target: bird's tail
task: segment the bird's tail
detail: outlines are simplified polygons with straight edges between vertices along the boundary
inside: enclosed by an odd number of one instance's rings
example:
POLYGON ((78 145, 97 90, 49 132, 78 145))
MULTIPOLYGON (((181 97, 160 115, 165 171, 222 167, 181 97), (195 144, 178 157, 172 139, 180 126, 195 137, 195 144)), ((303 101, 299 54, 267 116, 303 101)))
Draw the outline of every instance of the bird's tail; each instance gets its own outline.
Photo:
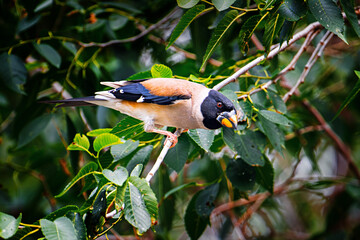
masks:
POLYGON ((60 104, 56 106, 56 108, 65 107, 70 107, 77 106, 75 107, 82 106, 91 106, 98 105, 91 102, 98 101, 105 101, 100 99, 95 99, 95 96, 90 96, 88 97, 76 98, 60 100, 54 100, 40 101, 40 103, 55 104, 60 104))

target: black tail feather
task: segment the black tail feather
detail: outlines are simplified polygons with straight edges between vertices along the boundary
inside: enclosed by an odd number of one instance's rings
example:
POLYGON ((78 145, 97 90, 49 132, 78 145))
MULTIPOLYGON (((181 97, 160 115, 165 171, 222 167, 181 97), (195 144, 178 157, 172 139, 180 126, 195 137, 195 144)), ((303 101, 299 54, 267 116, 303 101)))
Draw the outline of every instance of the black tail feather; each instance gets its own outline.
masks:
POLYGON ((68 107, 89 106, 93 106, 97 105, 90 102, 88 101, 101 101, 101 99, 95 99, 95 97, 93 96, 88 96, 90 97, 76 98, 59 100, 55 100, 39 101, 40 103, 53 104, 60 104, 55 107, 57 108, 64 107, 68 107))

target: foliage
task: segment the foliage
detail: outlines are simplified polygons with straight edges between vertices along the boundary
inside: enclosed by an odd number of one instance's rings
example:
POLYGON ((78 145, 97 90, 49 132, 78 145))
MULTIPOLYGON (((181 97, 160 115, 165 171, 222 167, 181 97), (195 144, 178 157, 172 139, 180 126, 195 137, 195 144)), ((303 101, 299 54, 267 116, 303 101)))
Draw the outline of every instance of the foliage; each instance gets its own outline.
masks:
POLYGON ((94 239, 111 234, 144 236, 144 238, 177 239, 185 233, 192 239, 204 238, 216 233, 219 238, 256 238, 271 239, 296 238, 300 232, 303 238, 325 239, 335 236, 344 239, 355 239, 359 232, 360 224, 358 217, 360 198, 359 90, 360 86, 358 7, 353 0, 246 0, 235 0, 80 1, 31 1, 0 1, 0 27, 2 34, 0 41, 0 157, 0 237, 7 239, 94 239), (167 152, 164 163, 149 184, 145 179, 146 175, 164 146, 164 136, 145 132, 141 121, 102 107, 86 107, 60 109, 38 102, 42 100, 87 96, 101 90, 100 81, 147 79, 156 77, 187 79, 218 90, 233 101, 239 113, 240 121, 237 130, 227 129, 212 130, 192 129, 180 136, 178 144, 167 152))

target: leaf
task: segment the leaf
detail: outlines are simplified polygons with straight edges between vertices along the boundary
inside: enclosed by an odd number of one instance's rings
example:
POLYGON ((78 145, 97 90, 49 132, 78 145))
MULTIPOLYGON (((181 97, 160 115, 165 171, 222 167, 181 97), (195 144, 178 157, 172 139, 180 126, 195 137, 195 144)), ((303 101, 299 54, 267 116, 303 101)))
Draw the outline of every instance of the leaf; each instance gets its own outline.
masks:
POLYGON ((141 164, 145 166, 147 163, 150 157, 150 155, 153 149, 153 145, 148 145, 148 146, 141 148, 131 159, 128 163, 126 167, 128 171, 128 172, 132 172, 132 170, 137 166, 135 165, 141 164))
POLYGON ((340 3, 344 12, 345 12, 347 18, 359 38, 360 36, 360 27, 358 21, 357 15, 356 15, 354 7, 355 5, 355 0, 340 0, 340 3))
POLYGON ((33 45, 37 52, 53 65, 54 67, 59 68, 60 68, 61 62, 61 57, 57 51, 54 48, 47 44, 40 44, 34 43, 33 45))
POLYGON ((187 135, 184 134, 178 138, 178 142, 174 147, 170 149, 164 159, 164 163, 168 166, 174 170, 179 173, 183 168, 186 162, 190 148, 190 142, 188 139, 187 135))
POLYGON ((226 144, 230 149, 235 150, 235 137, 236 133, 235 133, 234 129, 228 128, 222 128, 222 131, 223 139, 226 144))
POLYGON ((287 110, 286 105, 280 96, 274 92, 272 90, 268 89, 267 93, 269 97, 269 98, 276 110, 282 113, 286 113, 287 110))
POLYGON ((347 42, 344 35, 345 26, 344 24, 344 20, 342 16, 340 8, 331 0, 308 0, 307 3, 311 12, 317 21, 328 30, 334 33, 346 43, 348 43, 347 42))
POLYGON ((257 123, 261 125, 261 126, 260 130, 266 135, 274 149, 280 153, 282 153, 282 145, 284 145, 284 135, 276 125, 277 124, 275 124, 267 119, 261 115, 259 115, 259 120, 261 121, 257 122, 257 123))
POLYGON ((97 137, 96 138, 93 143, 93 147, 96 153, 107 147, 114 145, 119 144, 123 142, 119 137, 113 134, 109 133, 105 133, 101 134, 97 137))
POLYGON ((282 17, 289 21, 297 21, 301 18, 304 17, 307 11, 307 8, 304 0, 285 0, 281 6, 280 7, 278 11, 282 17))
POLYGON ((168 45, 166 47, 167 50, 177 39, 191 23, 194 19, 196 19, 205 9, 205 5, 201 4, 196 6, 195 6, 189 10, 183 15, 178 23, 172 32, 171 36, 170 37, 168 45))
POLYGON ((130 117, 126 117, 115 126, 110 133, 112 133, 121 138, 128 139, 130 138, 135 140, 143 136, 144 135, 143 122, 137 119, 130 117))
POLYGON ((91 174, 97 173, 98 174, 100 173, 98 172, 94 172, 98 169, 98 165, 94 162, 90 162, 80 169, 80 170, 76 176, 72 179, 70 183, 67 184, 62 192, 56 196, 54 197, 58 198, 64 195, 76 182, 85 177, 91 174))
POLYGON ((168 67, 162 64, 156 64, 152 66, 151 70, 151 74, 153 78, 172 78, 173 76, 172 70, 168 67))
POLYGON ((264 166, 260 167, 255 167, 256 175, 256 182, 262 186, 272 194, 273 194, 274 182, 274 169, 269 159, 264 155, 265 162, 264 166))
POLYGON ((137 164, 133 170, 132 171, 130 175, 131 176, 141 177, 139 176, 141 175, 143 168, 143 164, 137 164))
POLYGON ((238 42, 240 50, 245 54, 246 53, 247 53, 249 46, 249 41, 252 35, 261 22, 266 16, 254 15, 245 21, 245 22, 241 28, 240 32, 239 33, 238 42))
POLYGON ((231 10, 223 17, 217 26, 213 33, 211 37, 204 56, 203 59, 200 69, 202 69, 207 61, 211 56, 215 49, 222 39, 227 31, 229 30, 231 26, 241 15, 239 15, 237 10, 231 10))
POLYGON ((263 41, 265 46, 265 51, 267 54, 270 50, 271 45, 272 47, 273 42, 281 28, 284 22, 284 20, 279 14, 275 14, 267 23, 265 26, 264 37, 263 41))
POLYGON ((110 133, 112 129, 113 128, 100 128, 102 129, 97 129, 87 132, 86 135, 90 137, 96 137, 104 133, 110 133))
POLYGON ((102 172, 105 177, 106 178, 110 181, 119 186, 122 186, 127 179, 128 177, 128 172, 126 169, 126 168, 119 166, 118 168, 113 171, 112 171, 108 169, 104 169, 102 172))
POLYGON ((240 157, 251 166, 263 166, 264 164, 264 160, 262 154, 259 149, 259 148, 251 139, 248 135, 240 135, 236 134, 235 137, 235 148, 240 157))
POLYGON ((337 112, 331 121, 332 121, 340 115, 340 114, 347 105, 354 100, 355 96, 357 95, 360 90, 360 71, 355 71, 356 75, 357 75, 358 79, 355 85, 347 96, 343 103, 341 105, 337 112))
POLYGON ((210 151, 209 150, 213 142, 214 138, 215 135, 213 130, 199 129, 190 129, 188 132, 189 135, 198 145, 199 146, 206 151, 210 151))
POLYGON ((115 201, 115 207, 118 211, 123 209, 124 208, 124 204, 125 192, 128 186, 128 185, 127 181, 124 185, 120 187, 120 186, 117 187, 115 201))
POLYGON ((263 116, 263 117, 272 122, 278 124, 286 126, 291 126, 291 121, 289 120, 284 116, 278 113, 272 111, 266 110, 260 110, 259 113, 259 115, 263 116))
POLYGON ((74 226, 76 234, 77 240, 86 240, 87 238, 87 234, 86 227, 80 214, 81 213, 74 213, 75 215, 75 217, 73 221, 74 226))
POLYGON ((88 139, 85 135, 78 133, 77 133, 74 138, 73 142, 67 147, 67 150, 73 150, 88 151, 89 147, 90 147, 90 143, 88 139))
POLYGON ((197 198, 196 199, 195 207, 197 214, 201 217, 209 217, 212 211, 215 207, 215 206, 214 202, 217 196, 219 191, 220 185, 219 183, 216 183, 206 187, 205 189, 201 190, 197 198))
POLYGON ((222 11, 227 9, 237 0, 212 0, 212 2, 218 11, 222 11))
POLYGON ((150 215, 151 218, 156 220, 158 217, 158 204, 157 199, 154 192, 153 191, 150 187, 148 182, 145 179, 134 176, 130 176, 128 181, 138 188, 142 195, 142 197, 145 203, 147 210, 150 215))
POLYGON ((58 209, 55 211, 46 216, 45 219, 52 221, 53 221, 58 218, 64 216, 68 213, 71 212, 77 211, 80 209, 77 206, 73 205, 68 205, 63 207, 59 209, 58 209))
POLYGON ((2 81, 2 83, 12 90, 18 93, 23 94, 24 94, 23 89, 22 91, 23 85, 27 79, 27 71, 23 62, 18 56, 10 54, 10 55, 5 52, 0 55, 0 78, 2 81))
POLYGON ((53 0, 46 0, 44 1, 38 5, 37 6, 34 10, 35 13, 39 12, 51 6, 53 2, 53 0))
POLYGON ((74 227, 72 223, 68 218, 64 217, 60 217, 53 222, 46 219, 42 219, 40 220, 41 230, 44 235, 47 239, 56 240, 73 240, 71 239, 77 240, 76 235, 74 227))
MULTIPOLYGON (((102 188, 97 195, 92 207, 92 210, 91 219, 90 223, 97 226, 101 219, 101 217, 105 217, 107 206, 106 189, 102 188)), ((88 225, 88 229, 89 228, 91 229, 91 225, 90 227, 88 225)))
POLYGON ((19 138, 17 148, 20 148, 24 146, 40 135, 47 126, 50 121, 52 116, 50 114, 46 114, 38 117, 33 120, 24 126, 24 128, 20 131, 19 136, 19 138))
POLYGON ((186 231, 188 234, 191 240, 195 240, 199 238, 201 236, 205 229, 209 221, 209 217, 201 217, 201 216, 197 214, 196 207, 196 203, 198 195, 199 197, 200 192, 199 190, 192 198, 186 209, 185 215, 184 218, 186 231))
POLYGON ((22 216, 21 212, 16 220, 13 216, 0 212, 0 237, 7 239, 13 236, 17 231, 21 221, 22 216))
POLYGON ((26 30, 27 30, 32 27, 40 21, 41 17, 41 15, 29 15, 19 21, 16 31, 17 35, 18 34, 26 30))
POLYGON ((145 71, 136 73, 132 75, 128 78, 126 79, 128 80, 132 80, 147 79, 152 78, 152 77, 150 69, 149 71, 145 71))
POLYGON ((125 205, 124 211, 125 219, 132 225, 136 228, 137 228, 140 234, 146 232, 151 226, 151 219, 150 215, 147 210, 143 199, 141 193, 138 188, 131 183, 129 183, 127 188, 126 188, 124 201, 125 205))
POLYGON ((65 48, 66 49, 75 56, 77 52, 77 49, 75 44, 70 42, 62 42, 62 43, 65 48))
POLYGON ((227 166, 226 171, 226 175, 233 185, 235 187, 241 191, 245 191, 252 190, 252 187, 253 189, 255 183, 256 175, 255 167, 251 166, 247 163, 241 158, 237 158, 235 159, 231 159, 227 166))
POLYGON ((177 3, 179 7, 184 8, 191 8, 197 4, 200 0, 177 0, 177 3))
POLYGON ((110 152, 114 159, 114 162, 119 161, 119 160, 124 158, 134 151, 135 150, 136 150, 139 144, 139 141, 128 140, 125 142, 120 144, 114 145, 111 147, 110 152))
POLYGON ((169 197, 171 195, 175 193, 176 193, 176 192, 189 187, 195 186, 198 184, 195 182, 191 182, 189 183, 183 184, 174 188, 167 192, 164 196, 165 199, 169 197))

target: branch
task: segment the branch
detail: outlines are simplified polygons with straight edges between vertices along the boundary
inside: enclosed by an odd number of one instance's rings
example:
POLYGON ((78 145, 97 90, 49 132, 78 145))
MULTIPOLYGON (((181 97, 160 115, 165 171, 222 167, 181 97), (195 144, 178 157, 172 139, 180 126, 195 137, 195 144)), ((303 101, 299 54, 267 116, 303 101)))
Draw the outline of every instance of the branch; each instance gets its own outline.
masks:
POLYGON ((292 39, 287 42, 283 43, 281 46, 278 44, 272 46, 273 50, 267 55, 265 54, 255 59, 243 67, 241 68, 232 75, 224 80, 212 88, 215 90, 218 90, 222 88, 228 84, 234 81, 241 75, 245 73, 252 68, 256 66, 264 60, 266 59, 270 59, 272 58, 293 44, 293 43, 306 36, 313 32, 314 30, 322 28, 321 24, 318 22, 316 22, 311 24, 304 29, 293 36, 292 39))
POLYGON ((308 61, 301 75, 295 85, 291 88, 289 92, 284 95, 283 100, 285 102, 290 98, 288 97, 292 96, 301 84, 304 83, 306 77, 315 63, 319 58, 323 52, 326 46, 334 35, 334 34, 329 31, 328 30, 316 47, 308 61))
MULTIPOLYGON (((163 160, 170 148, 172 144, 172 142, 171 140, 167 138, 167 139, 165 142, 165 144, 156 161, 152 168, 147 175, 145 179, 149 183, 152 178, 155 174, 159 168, 163 160)), ((179 128, 177 130, 176 128, 175 134, 178 138, 180 136, 183 130, 184 129, 179 128)))

